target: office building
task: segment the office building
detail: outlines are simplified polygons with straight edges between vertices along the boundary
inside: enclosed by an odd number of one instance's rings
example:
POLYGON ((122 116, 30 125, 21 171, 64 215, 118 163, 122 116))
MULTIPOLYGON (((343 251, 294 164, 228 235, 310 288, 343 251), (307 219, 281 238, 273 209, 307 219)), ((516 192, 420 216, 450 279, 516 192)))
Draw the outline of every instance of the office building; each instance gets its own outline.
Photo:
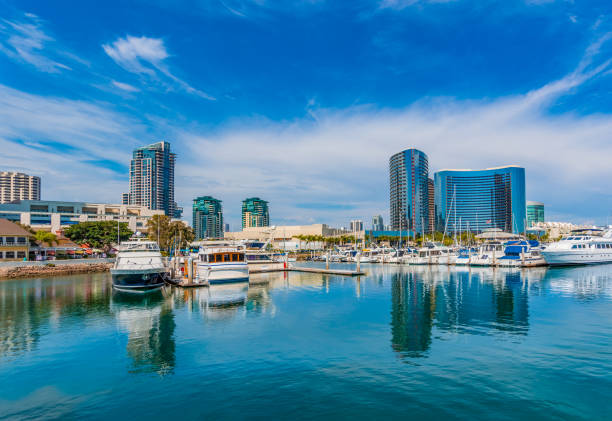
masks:
POLYGON ((224 235, 223 230, 223 220, 222 203, 221 201, 210 196, 202 196, 193 200, 193 227, 196 239, 198 240, 202 239, 223 238, 224 235))
POLYGON ((429 189, 428 182, 429 178, 428 161, 427 155, 418 149, 409 149, 392 155, 389 162, 390 190, 390 209, 391 225, 393 230, 408 230, 420 233, 428 232, 430 226, 429 221, 429 189))
MULTIPOLYGON (((174 200, 174 172, 176 155, 170 151, 170 142, 163 141, 135 149, 133 155, 130 166, 130 191, 127 195, 127 200, 130 205, 144 206, 152 210, 161 210, 170 217, 176 217, 176 211, 177 206, 174 200)), ((122 196, 122 202, 127 201, 125 192, 122 196)))
POLYGON ((535 201, 527 201, 526 206, 526 214, 527 228, 531 228, 536 224, 545 222, 544 203, 535 201))
POLYGON ((469 230, 473 232, 481 232, 486 229, 497 228, 507 232, 523 232, 525 227, 526 204, 525 195, 525 169, 517 166, 506 166, 481 170, 442 170, 437 172, 434 178, 435 190, 435 209, 436 227, 437 231, 458 232, 469 230))
POLYGON ((253 227, 265 227, 269 226, 269 213, 268 202, 259 198, 255 197, 243 200, 242 205, 242 228, 253 227))
POLYGON ((363 221, 359 220, 351 220, 349 226, 349 231, 354 232, 358 232, 363 231, 363 221))
POLYGON ((17 200, 40 200, 41 194, 41 179, 37 176, 31 176, 23 173, 2 171, 0 174, 0 204, 7 203, 17 200))
POLYGON ((375 231, 384 231, 384 224, 382 215, 377 215, 372 218, 372 230, 375 231))
POLYGON ((224 233, 227 232, 231 231, 230 230, 230 225, 228 223, 224 223, 224 233))
POLYGON ((37 230, 44 230, 57 233, 63 228, 80 222, 97 221, 116 221, 128 224, 128 228, 133 231, 141 231, 146 229, 147 221, 154 215, 163 213, 163 211, 151 210, 144 206, 115 204, 104 204, 84 202, 40 201, 23 200, 5 204, 0 204, 0 217, 15 222, 30 226, 37 230))
POLYGON ((429 228, 429 232, 432 233, 435 231, 435 195, 434 180, 428 177, 428 196, 429 228))

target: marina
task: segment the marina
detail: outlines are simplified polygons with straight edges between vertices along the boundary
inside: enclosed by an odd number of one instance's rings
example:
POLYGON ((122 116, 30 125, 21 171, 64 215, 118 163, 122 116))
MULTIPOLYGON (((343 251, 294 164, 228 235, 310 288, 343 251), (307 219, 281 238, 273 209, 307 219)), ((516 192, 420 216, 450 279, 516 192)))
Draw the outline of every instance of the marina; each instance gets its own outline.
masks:
MULTIPOLYGON (((103 273, 0 281, 0 378, 11 380, 0 382, 0 413, 9 418, 53 418, 122 419, 128 410, 150 420, 180 416, 188 418, 236 418, 248 413, 265 413, 274 418, 311 419, 346 415, 358 419, 414 417, 497 419, 607 419, 612 410, 607 395, 611 388, 612 286, 611 265, 529 269, 363 264, 364 276, 354 277, 296 271, 252 274, 249 282, 188 289, 167 286, 150 294, 126 294, 113 289, 110 273, 103 273)), ((331 269, 355 270, 355 263, 332 263, 331 269)), ((307 267, 316 264, 297 262, 307 267)))

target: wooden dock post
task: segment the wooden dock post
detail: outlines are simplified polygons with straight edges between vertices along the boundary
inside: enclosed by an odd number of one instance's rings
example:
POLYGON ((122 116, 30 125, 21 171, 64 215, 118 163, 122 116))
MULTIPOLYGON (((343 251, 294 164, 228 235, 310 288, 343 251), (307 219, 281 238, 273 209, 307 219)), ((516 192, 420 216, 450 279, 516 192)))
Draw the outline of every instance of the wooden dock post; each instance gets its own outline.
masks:
POLYGON ((359 251, 356 256, 357 270, 356 268, 357 272, 360 272, 360 260, 361 254, 359 251))
POLYGON ((189 284, 193 283, 193 260, 190 256, 190 258, 188 258, 188 263, 187 274, 188 282, 189 284))
POLYGON ((327 252, 325 258, 326 256, 326 270, 329 270, 329 252, 327 252))

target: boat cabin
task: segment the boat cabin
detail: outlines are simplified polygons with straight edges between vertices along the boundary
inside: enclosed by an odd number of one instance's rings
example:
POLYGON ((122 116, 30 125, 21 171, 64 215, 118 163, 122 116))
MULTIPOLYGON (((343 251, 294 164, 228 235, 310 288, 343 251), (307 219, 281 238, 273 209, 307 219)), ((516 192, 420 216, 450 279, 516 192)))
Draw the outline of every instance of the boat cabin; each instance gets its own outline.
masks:
POLYGON ((241 252, 234 251, 232 252, 216 252, 204 254, 200 254, 200 261, 204 262, 213 263, 236 262, 243 262, 245 259, 245 254, 241 252))

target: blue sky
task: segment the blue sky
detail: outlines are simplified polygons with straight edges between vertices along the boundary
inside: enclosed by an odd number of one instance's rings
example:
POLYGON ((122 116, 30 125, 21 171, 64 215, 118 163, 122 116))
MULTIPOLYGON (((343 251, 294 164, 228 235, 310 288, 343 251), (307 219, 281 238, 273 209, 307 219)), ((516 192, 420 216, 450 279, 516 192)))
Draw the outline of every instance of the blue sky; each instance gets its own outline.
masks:
POLYGON ((238 226, 241 199, 257 195, 270 201, 273 224, 299 224, 320 222, 343 226, 356 217, 369 223, 372 215, 380 213, 388 220, 387 158, 397 151, 416 146, 429 154, 431 172, 443 168, 481 168, 515 163, 526 167, 528 199, 546 202, 548 219, 605 223, 612 211, 612 103, 611 98, 612 6, 609 1, 490 1, 356 0, 352 1, 180 0, 101 2, 0 0, 0 167, 41 175, 45 199, 117 202, 127 187, 127 168, 133 147, 166 139, 178 154, 176 192, 179 204, 189 209, 192 197, 210 194, 223 200, 226 218, 234 228, 238 226))

